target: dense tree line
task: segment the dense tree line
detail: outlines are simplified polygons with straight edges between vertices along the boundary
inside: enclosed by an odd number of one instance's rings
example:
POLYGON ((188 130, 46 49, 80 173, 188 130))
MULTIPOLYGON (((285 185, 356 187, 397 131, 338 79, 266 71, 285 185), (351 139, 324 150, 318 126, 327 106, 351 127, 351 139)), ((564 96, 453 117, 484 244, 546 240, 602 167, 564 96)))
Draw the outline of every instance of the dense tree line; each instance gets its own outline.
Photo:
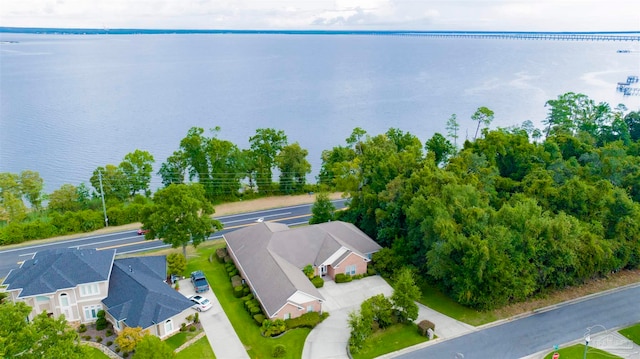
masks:
MULTIPOLYGON (((152 209, 151 181, 155 159, 148 151, 136 150, 124 156, 119 165, 109 164, 95 168, 88 182, 92 186, 65 184, 48 195, 43 193, 44 182, 36 171, 24 171, 20 174, 0 173, 0 244, 8 244, 65 234, 92 231, 108 225, 120 225, 149 219, 147 208, 152 209), (103 211, 103 199, 106 207, 106 221, 103 211), (47 207, 41 205, 46 201, 47 207)), ((195 127, 190 129, 180 142, 179 147, 160 167, 158 172, 166 189, 173 184, 197 183, 202 187, 205 200, 214 203, 268 195, 300 193, 309 191, 305 176, 311 172, 311 166, 307 160, 308 151, 296 143, 289 144, 283 131, 269 128, 256 130, 256 134, 249 139, 250 148, 241 150, 232 142, 218 138, 220 127, 212 128, 210 137, 206 136, 204 129, 195 127), (280 174, 279 180, 274 183, 272 171, 277 168, 280 174)), ((157 231, 157 235, 163 235, 165 231, 157 231)))
MULTIPOLYGON (((626 268, 638 268, 640 264, 640 119, 637 112, 625 112, 623 107, 612 109, 605 103, 596 104, 584 95, 568 93, 550 101, 544 141, 536 141, 543 132, 526 123, 521 126, 491 130, 484 128, 477 139, 465 142, 462 148, 449 158, 450 141, 437 133, 423 145, 414 135, 395 129, 370 137, 357 128, 345 145, 324 152, 320 181, 329 186, 348 191, 351 197, 351 208, 341 215, 361 228, 386 248, 374 257, 378 269, 387 274, 404 265, 415 267, 420 278, 436 284, 459 303, 481 309, 486 309, 525 299, 533 295, 579 283, 626 268)), ((491 112, 482 109, 478 124, 485 123, 491 112)))

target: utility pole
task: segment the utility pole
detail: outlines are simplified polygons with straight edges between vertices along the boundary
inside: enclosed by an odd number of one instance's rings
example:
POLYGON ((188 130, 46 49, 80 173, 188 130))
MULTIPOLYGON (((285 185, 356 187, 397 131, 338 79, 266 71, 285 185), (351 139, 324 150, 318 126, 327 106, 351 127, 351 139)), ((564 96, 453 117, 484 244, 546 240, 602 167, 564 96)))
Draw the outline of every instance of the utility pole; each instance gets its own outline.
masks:
POLYGON ((104 193, 102 179, 101 173, 100 169, 98 169, 99 181, 100 187, 100 191, 103 209, 105 225, 105 227, 108 227, 108 219, 106 211, 106 207, 104 197, 104 193))

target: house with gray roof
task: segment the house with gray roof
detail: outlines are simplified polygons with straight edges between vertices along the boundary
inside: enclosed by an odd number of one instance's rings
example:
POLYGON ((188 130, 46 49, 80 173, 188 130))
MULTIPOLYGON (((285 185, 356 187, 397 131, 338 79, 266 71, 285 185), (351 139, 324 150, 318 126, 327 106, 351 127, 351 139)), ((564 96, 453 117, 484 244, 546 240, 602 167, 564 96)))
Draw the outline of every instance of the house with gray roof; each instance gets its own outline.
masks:
POLYGON ((32 259, 27 260, 17 269, 12 270, 2 283, 11 301, 22 301, 33 308, 29 319, 44 311, 54 316, 64 315, 70 324, 90 323, 96 321, 98 311, 104 310, 117 332, 126 326, 135 327, 139 326, 160 337, 164 337, 178 330, 181 324, 190 313, 191 302, 164 282, 166 275, 166 256, 115 259, 115 250, 75 249, 67 249, 49 250, 37 252, 32 259))
POLYGON ((286 224, 263 222, 222 235, 227 243, 227 249, 242 277, 250 287, 261 305, 266 316, 272 319, 280 318, 284 319, 293 318, 311 311, 322 311, 322 303, 324 299, 302 271, 305 266, 312 265, 316 274, 332 280, 338 272, 353 275, 366 273, 372 254, 381 249, 379 245, 351 223, 336 221, 290 229, 286 224))

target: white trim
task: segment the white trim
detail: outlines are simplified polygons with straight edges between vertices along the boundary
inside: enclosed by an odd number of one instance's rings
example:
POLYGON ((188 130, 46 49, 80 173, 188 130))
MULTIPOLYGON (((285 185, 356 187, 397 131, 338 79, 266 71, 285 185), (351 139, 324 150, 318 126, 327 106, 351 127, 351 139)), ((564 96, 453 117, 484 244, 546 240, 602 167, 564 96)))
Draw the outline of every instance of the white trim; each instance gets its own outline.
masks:
POLYGON ((352 252, 348 255, 342 260, 334 266, 334 268, 338 268, 341 263, 342 263, 353 254, 357 255, 357 256, 362 258, 366 261, 364 262, 368 262, 368 260, 364 257, 357 253, 353 251, 350 251, 352 252))
POLYGON ((334 254, 333 254, 323 262, 320 264, 330 265, 341 256, 345 253, 351 250, 343 246, 342 245, 339 249, 334 252, 334 254))

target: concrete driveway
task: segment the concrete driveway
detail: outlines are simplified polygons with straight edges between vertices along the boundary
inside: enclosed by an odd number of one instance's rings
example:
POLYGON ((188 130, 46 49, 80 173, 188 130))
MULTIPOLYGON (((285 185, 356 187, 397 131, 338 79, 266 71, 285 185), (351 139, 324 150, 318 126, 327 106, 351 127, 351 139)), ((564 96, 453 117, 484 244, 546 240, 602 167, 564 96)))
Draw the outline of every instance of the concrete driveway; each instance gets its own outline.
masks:
MULTIPOLYGON (((199 313, 199 317, 207 338, 214 353, 217 358, 242 359, 248 359, 249 357, 243 345, 238 337, 215 295, 212 289, 204 293, 198 293, 202 296, 209 299, 212 303, 212 308, 205 312, 199 313)), ((184 279, 179 281, 180 288, 179 292, 188 297, 196 293, 190 279, 184 279)))
MULTIPOLYGON (((347 347, 350 331, 347 322, 349 312, 360 309, 361 302, 378 294, 383 294, 388 297, 392 296, 393 290, 389 284, 380 276, 372 276, 346 283, 325 282, 324 287, 318 289, 325 299, 323 310, 329 312, 330 316, 315 328, 307 337, 303 350, 302 359, 347 359, 347 347)), ((424 306, 419 305, 419 316, 417 321, 427 319, 436 324, 436 335, 441 338, 449 338, 461 335, 474 330, 472 326, 462 323, 424 306)))

